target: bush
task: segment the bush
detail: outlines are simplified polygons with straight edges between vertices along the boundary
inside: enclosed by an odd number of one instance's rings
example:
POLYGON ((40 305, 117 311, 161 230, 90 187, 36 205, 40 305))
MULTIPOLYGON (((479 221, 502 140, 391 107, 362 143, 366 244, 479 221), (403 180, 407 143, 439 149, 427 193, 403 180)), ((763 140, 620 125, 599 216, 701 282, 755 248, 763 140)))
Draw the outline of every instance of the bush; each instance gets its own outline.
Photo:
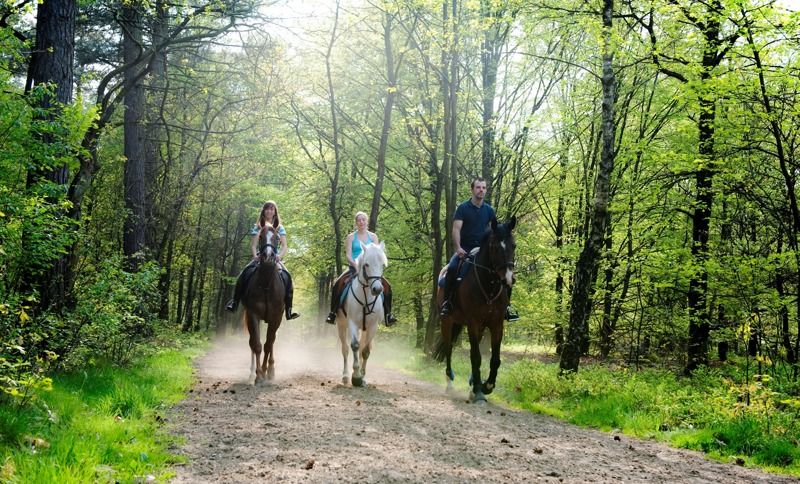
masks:
POLYGON ((159 303, 158 281, 160 274, 160 268, 153 262, 146 263, 138 272, 133 273, 122 270, 122 259, 117 257, 103 261, 95 271, 85 271, 82 279, 77 285, 77 305, 70 317, 73 327, 77 328, 77 344, 69 356, 69 360, 82 364, 95 361, 100 358, 121 366, 130 362, 141 345, 154 337, 162 323, 155 314, 159 303))
POLYGON ((24 405, 34 399, 37 390, 48 390, 52 384, 46 374, 56 357, 55 353, 42 347, 42 342, 48 340, 49 327, 34 324, 28 316, 25 306, 21 304, 18 298, 11 298, 0 305, 0 401, 11 401, 18 405, 24 405))

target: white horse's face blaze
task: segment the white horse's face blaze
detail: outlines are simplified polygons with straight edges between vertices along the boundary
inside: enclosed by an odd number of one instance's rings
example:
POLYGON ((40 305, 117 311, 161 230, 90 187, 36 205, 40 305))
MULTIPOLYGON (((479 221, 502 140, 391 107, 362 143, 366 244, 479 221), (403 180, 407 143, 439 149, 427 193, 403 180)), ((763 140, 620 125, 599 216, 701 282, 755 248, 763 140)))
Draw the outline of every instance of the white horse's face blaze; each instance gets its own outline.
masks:
POLYGON ((263 230, 261 252, 261 259, 264 261, 268 261, 274 259, 277 254, 275 250, 278 235, 272 227, 267 226, 263 230))

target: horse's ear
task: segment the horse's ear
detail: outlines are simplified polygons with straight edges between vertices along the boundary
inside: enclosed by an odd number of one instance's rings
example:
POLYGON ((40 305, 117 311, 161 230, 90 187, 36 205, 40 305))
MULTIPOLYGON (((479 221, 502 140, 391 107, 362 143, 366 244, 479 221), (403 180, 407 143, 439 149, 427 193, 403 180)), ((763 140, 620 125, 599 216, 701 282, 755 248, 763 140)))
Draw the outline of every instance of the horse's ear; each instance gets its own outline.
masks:
POLYGON ((516 225, 517 221, 515 214, 514 216, 513 214, 508 224, 509 231, 514 229, 516 225))
POLYGON ((496 217, 493 217, 491 221, 491 229, 492 231, 496 231, 498 223, 496 217))

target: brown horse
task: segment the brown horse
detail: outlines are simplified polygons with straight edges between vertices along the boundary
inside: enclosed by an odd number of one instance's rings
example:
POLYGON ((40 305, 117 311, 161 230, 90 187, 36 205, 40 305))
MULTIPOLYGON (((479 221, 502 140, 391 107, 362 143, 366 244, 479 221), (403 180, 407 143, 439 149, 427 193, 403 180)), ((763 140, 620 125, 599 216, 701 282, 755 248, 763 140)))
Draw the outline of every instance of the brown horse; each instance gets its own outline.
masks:
MULTIPOLYGON (((463 262, 470 265, 466 274, 454 292, 454 307, 448 316, 441 316, 441 339, 435 354, 438 360, 446 360, 446 375, 448 391, 452 389, 452 382, 455 376, 451 367, 452 345, 465 325, 467 328, 470 346, 471 375, 470 379, 472 399, 473 403, 486 402, 485 396, 493 391, 500 362, 500 348, 503 336, 505 311, 509 301, 509 291, 514 281, 513 274, 515 255, 515 241, 512 231, 516 224, 516 218, 512 217, 508 223, 498 225, 496 219, 491 222, 491 230, 485 234, 475 259, 463 262), (487 327, 491 334, 491 354, 489 375, 486 381, 482 382, 480 376, 481 356, 479 344, 487 327)), ((436 298, 440 308, 444 298, 443 288, 439 287, 436 298)))
POLYGON ((280 326, 284 313, 284 300, 285 286, 283 278, 280 276, 281 268, 276 258, 276 245, 280 239, 277 229, 268 224, 261 231, 259 235, 259 265, 248 281, 242 301, 244 307, 243 316, 249 335, 249 344, 251 351, 251 377, 255 377, 256 384, 266 379, 270 380, 274 379, 274 355, 273 348, 277 331, 280 326), (266 341, 263 346, 264 357, 261 361, 262 347, 260 341, 260 323, 263 319, 267 325, 267 332, 266 341))

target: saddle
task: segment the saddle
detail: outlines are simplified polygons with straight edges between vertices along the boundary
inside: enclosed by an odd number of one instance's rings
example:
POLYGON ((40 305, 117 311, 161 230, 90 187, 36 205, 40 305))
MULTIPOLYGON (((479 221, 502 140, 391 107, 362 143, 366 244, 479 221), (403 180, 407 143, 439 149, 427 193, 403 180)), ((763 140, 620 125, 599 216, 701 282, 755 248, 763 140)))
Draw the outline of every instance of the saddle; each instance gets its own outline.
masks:
MULTIPOLYGON (((457 287, 466 276, 472 266, 479 249, 480 248, 474 248, 464 259, 460 259, 457 266, 458 275, 455 282, 454 288, 457 287)), ((448 271, 448 266, 446 265, 440 272, 439 277, 437 282, 438 286, 444 288, 446 275, 448 271)))
MULTIPOLYGON (((333 293, 338 296, 338 300, 336 310, 341 309, 345 316, 347 315, 344 305, 348 292, 350 291, 353 284, 353 273, 346 271, 340 277, 338 287, 333 287, 333 293)), ((386 297, 382 293, 381 298, 386 297)))

